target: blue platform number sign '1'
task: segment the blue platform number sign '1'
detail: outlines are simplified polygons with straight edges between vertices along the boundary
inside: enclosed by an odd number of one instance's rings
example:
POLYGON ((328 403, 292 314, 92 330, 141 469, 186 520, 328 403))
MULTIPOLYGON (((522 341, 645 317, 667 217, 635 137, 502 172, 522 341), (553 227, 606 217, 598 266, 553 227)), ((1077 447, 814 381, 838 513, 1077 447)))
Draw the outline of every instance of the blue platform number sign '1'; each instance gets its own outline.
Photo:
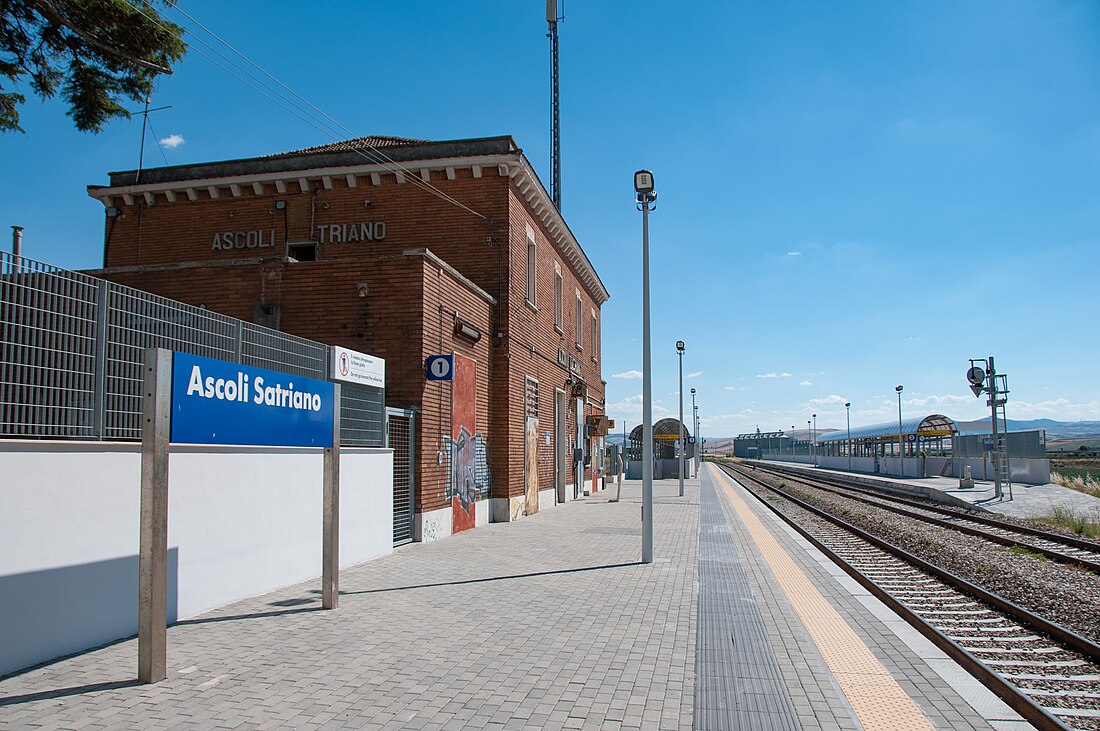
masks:
POLYGON ((427 360, 428 380, 445 381, 453 380, 454 362, 454 355, 431 355, 427 360))
POLYGON ((334 404, 334 387, 329 382, 177 352, 173 355, 171 441, 175 443, 318 447, 329 448, 333 446, 334 404))

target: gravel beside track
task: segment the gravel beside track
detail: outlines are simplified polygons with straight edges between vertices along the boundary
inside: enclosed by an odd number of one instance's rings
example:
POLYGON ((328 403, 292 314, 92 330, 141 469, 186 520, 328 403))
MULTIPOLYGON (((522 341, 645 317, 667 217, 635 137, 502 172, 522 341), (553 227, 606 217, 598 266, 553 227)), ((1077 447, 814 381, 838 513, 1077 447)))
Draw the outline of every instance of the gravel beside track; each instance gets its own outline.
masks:
MULTIPOLYGON (((766 475, 744 472, 745 484, 857 571, 936 630, 972 660, 976 660, 1045 710, 1046 716, 1033 716, 1027 704, 1013 706, 1040 727, 1049 728, 1051 714, 1060 719, 1061 727, 1085 731, 1100 731, 1100 663, 1068 648, 984 602, 958 590, 905 561, 871 545, 844 528, 752 483, 766 475)), ((1035 572, 1054 567, 1082 579, 1096 580, 1095 574, 1017 553, 996 544, 807 486, 787 485, 779 489, 905 550, 1008 599, 1039 614, 1023 600, 1039 592, 1030 582, 1035 572), (993 566, 1005 580, 994 584, 1000 587, 1014 580, 1023 586, 1015 592, 989 586, 986 567, 993 566)), ((1081 611, 1089 614, 1084 623, 1094 630, 1099 621, 1094 608, 1085 607, 1081 611)), ((985 677, 990 687, 1002 687, 992 677, 985 677)), ((1053 603, 1066 609, 1063 595, 1053 603)), ((784 481, 781 476, 766 481, 778 485, 784 481)), ((1085 636, 1089 634, 1080 627, 1069 627, 1085 636)), ((1050 575, 1043 576, 1044 583, 1056 580, 1050 575)), ((1047 620, 1059 621, 1045 612, 1047 620)))
POLYGON ((971 536, 878 509, 859 502, 785 481, 781 478, 758 473, 756 476, 806 501, 1027 609, 1066 627, 1095 642, 1100 642, 1100 576, 1024 553, 971 536))

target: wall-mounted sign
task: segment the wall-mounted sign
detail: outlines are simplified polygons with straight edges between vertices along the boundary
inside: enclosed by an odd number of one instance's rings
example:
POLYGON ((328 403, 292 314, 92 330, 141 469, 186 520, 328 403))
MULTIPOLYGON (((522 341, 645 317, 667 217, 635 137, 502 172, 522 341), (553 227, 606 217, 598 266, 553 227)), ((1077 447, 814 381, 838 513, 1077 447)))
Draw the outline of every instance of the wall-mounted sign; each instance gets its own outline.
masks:
POLYGON ((177 352, 173 356, 171 423, 170 442, 179 443, 327 447, 333 446, 334 402, 333 383, 177 352))
POLYGON ((272 228, 268 231, 260 230, 215 232, 211 247, 213 251, 222 251, 264 248, 273 248, 275 245, 276 229, 272 228))
POLYGON ((333 345, 331 373, 334 380, 356 383, 385 389, 385 359, 333 345))
POLYGON ((427 379, 441 381, 448 380, 453 380, 454 370, 454 355, 432 355, 427 358, 427 379))
POLYGON ((346 243, 366 241, 380 241, 386 239, 386 223, 382 221, 373 221, 369 222, 332 224, 316 225, 318 243, 346 243))

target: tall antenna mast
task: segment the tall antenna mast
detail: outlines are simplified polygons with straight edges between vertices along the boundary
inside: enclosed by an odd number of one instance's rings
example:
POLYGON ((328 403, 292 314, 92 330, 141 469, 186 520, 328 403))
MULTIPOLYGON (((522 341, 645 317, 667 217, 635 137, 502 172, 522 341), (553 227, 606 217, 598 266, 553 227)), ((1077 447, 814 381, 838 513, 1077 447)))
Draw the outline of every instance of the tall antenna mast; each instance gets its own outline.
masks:
POLYGON ((145 132, 148 125, 148 115, 153 112, 171 108, 171 105, 150 109, 149 106, 151 99, 147 97, 145 100, 144 110, 140 112, 134 111, 129 114, 141 114, 143 118, 143 123, 141 139, 141 143, 139 151, 139 164, 135 179, 135 183, 140 183, 141 174, 143 169, 143 159, 145 139, 145 132))
POLYGON ((551 172, 551 197, 556 208, 560 213, 561 207, 561 171, 560 148, 560 120, 558 22, 564 20, 564 0, 562 0, 562 14, 558 13, 558 0, 546 0, 546 17, 549 28, 548 36, 551 42, 551 172))

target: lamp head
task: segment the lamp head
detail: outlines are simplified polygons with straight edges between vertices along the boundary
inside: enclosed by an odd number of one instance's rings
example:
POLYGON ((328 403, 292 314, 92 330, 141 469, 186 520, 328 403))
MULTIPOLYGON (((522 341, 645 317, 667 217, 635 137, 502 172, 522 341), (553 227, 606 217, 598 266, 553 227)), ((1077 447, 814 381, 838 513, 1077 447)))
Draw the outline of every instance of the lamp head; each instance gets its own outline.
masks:
POLYGON ((899 393, 899 394, 903 391, 903 387, 902 385, 898 385, 897 387, 896 385, 895 391, 899 393))
POLYGON ((685 349, 685 345, 684 341, 680 340, 679 340, 677 341, 676 342, 676 348, 681 354, 683 353, 685 349))
POLYGON ((691 387, 690 392, 693 396, 696 392, 696 389, 691 387))
POLYGON ((846 402, 845 404, 846 408, 850 408, 851 404, 850 402, 846 402))

